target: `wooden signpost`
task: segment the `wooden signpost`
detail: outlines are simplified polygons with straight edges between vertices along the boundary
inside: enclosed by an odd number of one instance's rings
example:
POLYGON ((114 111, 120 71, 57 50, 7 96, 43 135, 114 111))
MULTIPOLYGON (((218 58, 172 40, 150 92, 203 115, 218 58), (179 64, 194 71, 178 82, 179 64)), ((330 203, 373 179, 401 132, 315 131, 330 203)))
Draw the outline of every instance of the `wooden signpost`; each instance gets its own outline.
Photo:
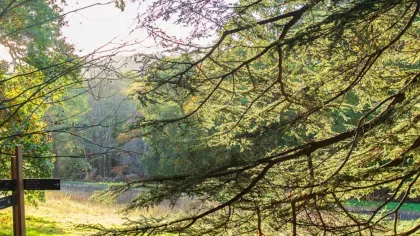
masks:
POLYGON ((24 189, 27 190, 60 190, 60 179, 24 179, 23 181, 24 189))
POLYGON ((7 208, 13 206, 13 230, 15 236, 25 236, 26 234, 25 222, 24 199, 24 190, 60 190, 60 179, 23 179, 23 166, 22 147, 18 144, 15 151, 16 155, 11 158, 11 164, 12 180, 0 180, 0 191, 13 191, 13 194, 2 198, 0 198, 0 209, 7 208))
POLYGON ((3 209, 14 205, 15 203, 16 196, 15 195, 11 195, 6 197, 0 198, 0 209, 3 209))
MULTIPOLYGON (((23 182, 24 190, 60 190, 60 179, 23 179, 23 182)), ((16 185, 15 186, 14 180, 0 180, 0 191, 12 191, 14 190, 16 185)))
POLYGON ((0 191, 10 191, 14 190, 14 187, 15 185, 13 180, 0 180, 0 191))

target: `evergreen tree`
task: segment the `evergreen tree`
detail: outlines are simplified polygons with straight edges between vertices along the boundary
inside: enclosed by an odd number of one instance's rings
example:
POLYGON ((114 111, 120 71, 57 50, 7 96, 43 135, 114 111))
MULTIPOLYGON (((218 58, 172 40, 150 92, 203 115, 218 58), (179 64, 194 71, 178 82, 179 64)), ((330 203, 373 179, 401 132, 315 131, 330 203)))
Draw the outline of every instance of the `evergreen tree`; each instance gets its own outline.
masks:
POLYGON ((420 162, 419 49, 419 1, 410 0, 282 1, 242 1, 232 4, 217 0, 207 1, 160 0, 153 3, 140 21, 139 28, 147 30, 167 51, 176 57, 141 54, 136 57, 146 70, 138 71, 137 96, 145 115, 131 127, 133 134, 144 134, 152 158, 163 158, 164 162, 155 161, 151 177, 145 180, 133 181, 122 187, 113 188, 114 193, 121 193, 133 187, 157 182, 128 204, 126 212, 141 207, 152 207, 168 199, 175 203, 178 198, 190 195, 192 199, 191 209, 163 218, 149 218, 139 221, 131 221, 121 228, 100 228, 103 235, 126 235, 176 233, 191 235, 242 235, 246 234, 275 235, 279 233, 294 235, 373 233, 381 232, 409 235, 420 229, 420 224, 412 228, 404 228, 396 218, 393 225, 386 221, 387 216, 397 216, 402 204, 410 198, 418 197, 419 191, 420 162), (379 199, 384 202, 369 216, 354 214, 345 207, 347 200, 372 198, 372 192, 385 190, 390 194, 379 199), (192 30, 188 38, 178 39, 168 35, 157 26, 162 20, 190 26, 192 30), (217 33, 217 37, 210 46, 199 45, 198 40, 211 36, 212 31, 217 33), (389 201, 400 201, 398 207, 386 213, 381 212, 389 201), (163 168, 169 161, 173 167, 163 168))

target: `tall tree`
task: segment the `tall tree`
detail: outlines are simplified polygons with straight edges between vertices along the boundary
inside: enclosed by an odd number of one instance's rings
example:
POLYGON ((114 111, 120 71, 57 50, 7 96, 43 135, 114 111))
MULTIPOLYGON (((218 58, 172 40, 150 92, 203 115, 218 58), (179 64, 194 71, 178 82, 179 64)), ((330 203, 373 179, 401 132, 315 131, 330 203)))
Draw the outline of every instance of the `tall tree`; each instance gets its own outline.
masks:
POLYGON ((186 195, 194 197, 191 208, 178 215, 129 222, 125 227, 114 229, 101 228, 104 235, 125 235, 173 233, 182 233, 194 235, 245 234, 274 235, 280 232, 291 235, 340 234, 383 232, 408 235, 420 230, 420 224, 410 228, 403 228, 396 220, 392 226, 384 220, 390 215, 397 215, 403 203, 410 198, 418 197, 420 128, 419 83, 419 1, 409 0, 299 1, 242 1, 232 4, 217 0, 207 1, 160 0, 152 3, 144 15, 139 16, 139 28, 147 30, 167 51, 157 55, 140 54, 136 57, 146 70, 137 71, 139 83, 136 95, 144 108, 153 107, 132 128, 134 132, 140 132, 151 140, 162 140, 162 135, 169 134, 170 146, 163 149, 166 155, 190 164, 180 172, 158 172, 149 179, 130 182, 125 186, 113 188, 114 192, 123 192, 130 188, 152 182, 161 182, 138 196, 127 207, 127 211, 142 207, 154 206, 167 199, 173 200, 186 195), (380 199, 384 202, 368 217, 349 212, 344 205, 350 198, 366 198, 378 190, 384 190, 391 194, 380 199), (178 38, 167 34, 158 26, 164 20, 191 27, 191 33, 188 37, 178 38), (389 201, 399 201, 399 206, 385 214, 380 213, 389 201), (210 45, 200 44, 200 39, 211 36, 212 31, 218 36, 210 45), (172 112, 166 112, 174 104, 183 104, 172 112), (170 117, 157 115, 163 109, 170 117), (189 140, 178 146, 174 140, 189 140), (167 57, 167 52, 180 57, 167 57), (180 132, 170 132, 178 126, 180 132), (198 131, 199 137, 190 140, 198 131), (170 147, 182 148, 178 152, 170 147))
MULTIPOLYGON (((38 133, 46 129, 47 125, 44 115, 50 104, 60 98, 62 90, 66 83, 74 83, 74 78, 78 70, 73 68, 75 58, 72 47, 60 36, 60 29, 65 23, 57 17, 60 15, 60 9, 54 2, 44 1, 27 1, 23 2, 11 0, 9 1, 0 1, 0 44, 4 46, 12 57, 12 61, 2 60, 2 69, 0 73, 0 111, 2 115, 0 119, 1 135, 0 139, 1 161, 0 174, 5 178, 9 178, 9 158, 15 144, 22 144, 25 157, 32 156, 49 156, 51 148, 51 137, 46 133, 38 133)), ((26 176, 37 177, 43 177, 50 176, 52 167, 52 159, 45 159, 25 158, 24 168, 26 176)), ((29 197, 35 195, 30 193, 29 197)))
MULTIPOLYGON (((4 46, 13 60, 1 60, 0 79, 0 151, 1 155, 0 170, 1 178, 10 178, 10 155, 13 155, 13 145, 22 144, 24 153, 24 172, 27 177, 46 177, 51 175, 54 157, 52 144, 53 135, 58 133, 71 134, 73 130, 80 128, 72 125, 57 125, 69 118, 61 116, 51 117, 49 111, 52 105, 61 105, 65 102, 89 91, 83 89, 83 82, 92 78, 84 76, 85 71, 91 66, 97 66, 105 61, 110 60, 110 56, 104 52, 99 56, 95 56, 96 51, 80 58, 74 54, 74 49, 61 34, 61 29, 66 23, 63 17, 70 12, 62 12, 61 6, 65 1, 30 1, 0 0, 0 45, 4 46), (70 98, 67 89, 80 90, 84 92, 73 94, 70 98)), ((94 4, 71 11, 76 12, 98 4, 94 4)), ((29 198, 36 193, 28 194, 29 198)), ((42 196, 42 191, 36 194, 42 196)))
MULTIPOLYGON (((11 61, 1 60, 0 79, 0 148, 1 156, 0 175, 8 179, 9 169, 9 158, 15 144, 22 144, 24 152, 24 166, 26 175, 34 177, 50 176, 54 158, 69 157, 85 157, 97 156, 96 152, 87 155, 71 145, 81 140, 93 142, 80 134, 88 128, 101 126, 101 123, 88 123, 78 122, 81 118, 78 108, 72 110, 73 114, 64 114, 64 111, 70 111, 66 105, 84 100, 79 98, 91 91, 92 87, 83 87, 87 83, 96 78, 86 73, 94 67, 99 71, 110 70, 108 64, 112 63, 118 47, 105 50, 98 49, 84 56, 76 56, 72 45, 67 42, 65 37, 61 35, 61 30, 66 24, 64 17, 68 14, 99 5, 112 4, 116 1, 105 3, 95 3, 66 12, 61 8, 66 1, 44 0, 28 1, 6 0, 0 0, 0 45, 5 47, 12 59, 11 61), (67 138, 72 136, 68 145, 59 152, 52 146, 54 138, 67 138)), ((107 150, 113 150, 112 146, 107 150)), ((77 105, 83 106, 82 102, 77 105)))
MULTIPOLYGON (((72 45, 67 44, 61 35, 60 30, 64 23, 60 17, 61 9, 52 1, 27 1, 1 0, 0 5, 0 45, 4 46, 12 58, 12 61, 1 60, 2 68, 0 74, 0 154, 0 175, 2 179, 10 178, 10 157, 14 149, 14 145, 19 144, 23 145, 24 155, 24 177, 50 177, 53 166, 53 158, 28 158, 32 156, 51 156, 51 135, 47 132, 43 132, 49 126, 45 114, 50 105, 60 99, 63 87, 69 83, 74 83, 78 70, 73 67, 76 58, 73 53, 72 45)), ((43 199, 44 195, 42 191, 28 193, 26 198, 30 200, 43 199)))

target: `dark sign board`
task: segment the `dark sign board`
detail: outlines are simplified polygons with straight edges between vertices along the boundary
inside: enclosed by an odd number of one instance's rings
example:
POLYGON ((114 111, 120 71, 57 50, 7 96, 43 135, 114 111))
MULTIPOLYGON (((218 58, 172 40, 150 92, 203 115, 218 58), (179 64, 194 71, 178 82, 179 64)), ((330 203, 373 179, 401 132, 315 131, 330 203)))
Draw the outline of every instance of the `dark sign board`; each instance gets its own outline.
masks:
POLYGON ((24 179, 24 189, 27 190, 60 190, 61 185, 60 184, 60 179, 24 179))
MULTIPOLYGON (((60 190, 60 179, 24 179, 24 189, 27 190, 60 190)), ((14 180, 0 180, 0 191, 9 191, 14 190, 15 186, 15 184, 14 180)))
POLYGON ((0 191, 5 191, 14 190, 14 187, 15 185, 13 180, 0 180, 0 191))
POLYGON ((0 209, 2 209, 15 205, 15 195, 11 195, 6 197, 0 198, 0 209))

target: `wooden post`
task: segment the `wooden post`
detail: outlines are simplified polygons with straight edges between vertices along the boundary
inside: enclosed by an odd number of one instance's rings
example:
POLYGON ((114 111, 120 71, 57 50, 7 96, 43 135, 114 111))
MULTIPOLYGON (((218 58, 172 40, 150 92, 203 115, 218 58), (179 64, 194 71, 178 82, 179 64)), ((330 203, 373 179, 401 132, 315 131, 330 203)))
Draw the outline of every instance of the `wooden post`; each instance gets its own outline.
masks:
POLYGON ((25 220, 24 203, 24 195, 23 172, 23 167, 22 146, 17 144, 15 151, 15 156, 12 157, 12 179, 16 182, 16 187, 13 193, 16 198, 16 203, 13 207, 13 227, 15 236, 26 236, 25 220))

